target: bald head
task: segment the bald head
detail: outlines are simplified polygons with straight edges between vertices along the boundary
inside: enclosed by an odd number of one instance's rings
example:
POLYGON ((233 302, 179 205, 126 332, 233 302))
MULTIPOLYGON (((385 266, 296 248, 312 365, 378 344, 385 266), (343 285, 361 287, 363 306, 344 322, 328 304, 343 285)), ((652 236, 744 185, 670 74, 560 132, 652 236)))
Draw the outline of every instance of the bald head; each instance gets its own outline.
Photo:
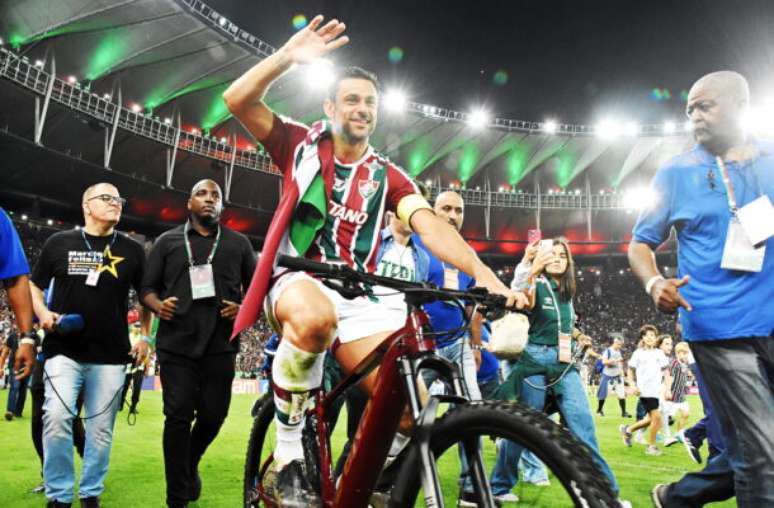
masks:
POLYGON ((196 183, 193 187, 188 201, 187 206, 192 218, 200 224, 207 226, 213 226, 219 222, 223 204, 222 201, 222 192, 220 186, 214 181, 210 179, 205 179, 196 183))
POLYGON ((713 153, 722 154, 731 147, 744 143, 745 137, 742 121, 748 107, 750 99, 749 87, 747 81, 741 74, 731 71, 718 71, 706 75, 696 81, 689 92, 686 107, 686 113, 692 124, 695 139, 713 153))
POLYGON ((451 191, 446 191, 441 193, 436 197, 434 209, 437 216, 448 222, 458 230, 461 230, 464 219, 464 203, 462 198, 458 193, 451 191))
POLYGON ((218 192, 222 194, 221 188, 218 183, 211 179, 202 179, 196 183, 193 187, 191 191, 191 196, 195 195, 202 187, 214 187, 218 192))
POLYGON ((109 183, 101 182, 88 187, 84 192, 82 198, 82 207, 86 228, 90 234, 98 233, 111 232, 113 226, 119 223, 124 202, 115 186, 109 183))
POLYGON ((90 186, 84 191, 82 198, 82 203, 86 203, 88 201, 93 197, 104 194, 108 194, 116 196, 120 195, 119 194, 117 189, 114 185, 105 182, 101 182, 90 186))

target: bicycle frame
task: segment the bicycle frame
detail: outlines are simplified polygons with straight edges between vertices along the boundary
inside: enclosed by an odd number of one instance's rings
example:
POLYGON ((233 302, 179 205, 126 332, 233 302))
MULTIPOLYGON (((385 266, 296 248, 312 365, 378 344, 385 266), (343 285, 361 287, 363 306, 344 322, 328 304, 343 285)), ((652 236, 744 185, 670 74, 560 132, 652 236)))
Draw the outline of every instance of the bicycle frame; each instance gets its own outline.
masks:
MULTIPOLYGON (((444 399, 456 402, 467 401, 467 391, 456 365, 434 354, 436 341, 424 331, 429 328, 429 318, 413 301, 412 295, 406 294, 409 312, 404 326, 386 338, 354 368, 350 374, 326 394, 317 393, 315 407, 310 410, 316 417, 319 452, 321 499, 324 508, 362 508, 368 506, 370 497, 378 480, 407 403, 412 414, 415 430, 415 439, 419 439, 423 469, 423 484, 427 506, 443 506, 443 499, 435 463, 429 449, 429 432, 425 432, 433 423, 439 398, 434 397, 424 410, 417 382, 419 368, 430 367, 451 382, 455 395, 444 399), (378 367, 379 375, 352 442, 350 451, 337 487, 333 472, 327 416, 331 411, 334 401, 378 367)), ((493 507, 494 503, 486 478, 480 445, 464 446, 472 474, 478 485, 487 485, 483 496, 486 505, 493 507)), ((274 505, 274 500, 265 494, 260 480, 258 494, 267 504, 274 505)), ((259 474, 262 479, 272 459, 270 455, 259 474)))

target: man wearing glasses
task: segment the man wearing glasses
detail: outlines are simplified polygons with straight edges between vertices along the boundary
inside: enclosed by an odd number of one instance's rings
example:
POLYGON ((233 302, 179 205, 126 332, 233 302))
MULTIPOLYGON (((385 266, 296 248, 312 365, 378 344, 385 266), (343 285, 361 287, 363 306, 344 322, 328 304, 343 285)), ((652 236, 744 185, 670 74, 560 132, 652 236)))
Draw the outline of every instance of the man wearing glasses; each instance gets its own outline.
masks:
MULTIPOLYGON (((83 392, 86 439, 79 490, 81 507, 98 507, 108 467, 114 422, 123 385, 125 365, 132 360, 130 354, 139 362, 148 353, 148 345, 141 341, 130 349, 126 316, 130 286, 139 292, 145 261, 144 250, 140 244, 114 229, 120 218, 125 201, 112 184, 100 183, 86 189, 81 200, 85 223, 84 228, 56 233, 46 241, 32 276, 32 293, 35 312, 47 335, 43 343, 45 398, 43 409, 44 483, 49 507, 71 506, 74 498, 73 421, 77 414, 76 402, 79 392, 83 392), (83 325, 67 326, 59 320, 62 315, 81 316, 83 325), (49 287, 48 299, 42 292, 49 287)), ((148 313, 144 313, 144 327, 147 335, 148 313)))

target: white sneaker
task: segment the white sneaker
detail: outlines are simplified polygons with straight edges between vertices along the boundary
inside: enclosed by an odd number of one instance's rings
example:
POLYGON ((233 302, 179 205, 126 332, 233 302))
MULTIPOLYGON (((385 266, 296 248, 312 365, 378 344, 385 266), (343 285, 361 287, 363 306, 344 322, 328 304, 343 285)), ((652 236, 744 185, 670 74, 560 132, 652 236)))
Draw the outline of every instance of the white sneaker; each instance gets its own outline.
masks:
POLYGON ((551 483, 549 479, 543 479, 533 482, 528 481, 522 482, 532 485, 540 487, 547 487, 551 485, 551 483))
POLYGON ((621 499, 619 497, 618 501, 620 506, 620 508, 632 508, 632 504, 630 501, 621 499))
POLYGON ((511 492, 498 496, 494 496, 494 499, 502 503, 515 503, 519 502, 519 497, 515 494, 511 492))
POLYGON ((646 455, 657 456, 658 456, 662 455, 662 451, 656 446, 650 445, 646 448, 645 453, 646 455))

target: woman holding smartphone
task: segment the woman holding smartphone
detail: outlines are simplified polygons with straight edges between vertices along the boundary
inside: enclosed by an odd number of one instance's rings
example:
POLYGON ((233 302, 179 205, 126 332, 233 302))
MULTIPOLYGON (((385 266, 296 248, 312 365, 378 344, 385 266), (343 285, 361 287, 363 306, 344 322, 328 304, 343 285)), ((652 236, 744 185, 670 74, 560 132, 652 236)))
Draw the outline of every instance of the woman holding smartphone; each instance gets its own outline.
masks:
MULTIPOLYGON (((528 343, 517 365, 528 366, 532 373, 536 367, 544 367, 545 373, 525 377, 520 388, 519 402, 543 411, 548 390, 554 391, 560 411, 569 430, 588 448, 617 493, 618 485, 612 472, 600 453, 593 420, 583 384, 577 366, 572 357, 576 345, 573 339, 581 334, 574 328, 575 316, 573 301, 576 292, 575 269, 568 242, 563 238, 540 241, 527 280, 527 292, 531 311, 528 343)), ((512 496, 511 491, 518 479, 517 466, 523 447, 512 442, 501 443, 491 481, 493 495, 506 501, 512 496)), ((586 336, 581 347, 591 342, 586 336)))

